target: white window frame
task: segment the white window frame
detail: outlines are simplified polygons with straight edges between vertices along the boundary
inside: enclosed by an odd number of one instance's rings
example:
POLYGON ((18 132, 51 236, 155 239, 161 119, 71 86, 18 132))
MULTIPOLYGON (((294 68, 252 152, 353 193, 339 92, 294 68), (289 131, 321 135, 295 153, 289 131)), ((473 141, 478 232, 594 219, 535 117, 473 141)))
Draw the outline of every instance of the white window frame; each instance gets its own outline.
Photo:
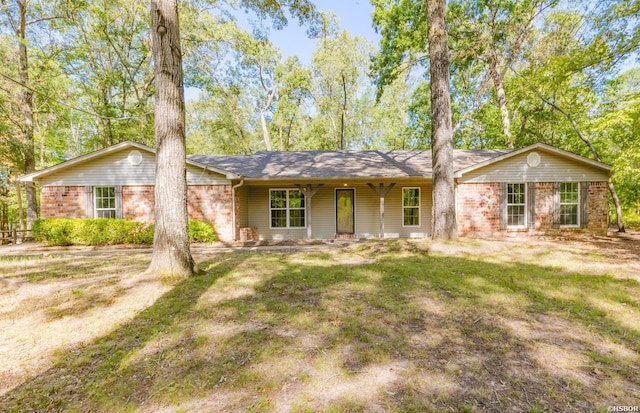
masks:
POLYGON ((107 217, 113 219, 117 218, 117 197, 116 190, 115 186, 96 186, 93 191, 94 211, 94 218, 102 218, 98 212, 105 211, 113 211, 113 217, 107 217), (111 197, 103 197, 105 196, 98 197, 98 192, 103 189, 111 189, 113 192, 113 208, 98 208, 98 199, 111 199, 111 197))
POLYGON ((422 218, 421 209, 421 187, 403 187, 401 192, 402 214, 401 219, 403 228, 414 228, 421 227, 421 216, 422 218), (418 189, 418 206, 407 206, 403 203, 405 199, 404 194, 405 189, 409 190, 410 189, 418 189), (405 225, 405 209, 417 209, 418 213, 418 225, 405 225))
POLYGON ((560 182, 559 195, 558 193, 560 211, 558 212, 560 217, 560 221, 562 222, 562 205, 576 205, 576 224, 560 224, 560 227, 565 228, 580 228, 580 212, 581 208, 580 205, 581 197, 580 190, 581 190, 579 182, 560 182), (576 202, 562 202, 563 185, 568 185, 566 184, 575 185, 577 189, 576 193, 577 197, 576 202))
POLYGON ((528 217, 527 204, 527 182, 508 182, 506 188, 506 192, 504 195, 506 198, 506 209, 505 213, 507 228, 527 228, 528 217), (524 189, 522 194, 524 197, 523 203, 509 203, 509 187, 512 185, 522 185, 524 189), (509 206, 522 206, 523 210, 523 223, 515 225, 510 224, 509 206))
POLYGON ((306 210, 306 202, 307 202, 305 194, 299 189, 293 188, 269 188, 269 194, 268 198, 269 206, 269 228, 274 230, 291 229, 297 229, 306 228, 307 221, 306 210), (271 203, 271 193, 275 191, 285 191, 286 193, 285 208, 272 208, 271 203), (286 226, 282 227, 277 226, 273 226, 272 213, 275 210, 286 210, 286 226), (303 203, 303 208, 291 208, 289 198, 290 198, 289 194, 294 191, 298 192, 302 195, 303 203), (304 212, 303 217, 304 222, 302 226, 291 226, 291 218, 290 214, 291 210, 302 211, 304 212))

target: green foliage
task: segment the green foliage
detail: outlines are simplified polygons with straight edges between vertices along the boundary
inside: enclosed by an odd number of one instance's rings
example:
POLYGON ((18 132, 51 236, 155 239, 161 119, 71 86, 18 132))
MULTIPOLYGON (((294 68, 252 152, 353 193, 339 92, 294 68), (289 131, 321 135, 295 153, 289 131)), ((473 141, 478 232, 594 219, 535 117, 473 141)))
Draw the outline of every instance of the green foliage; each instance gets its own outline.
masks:
POLYGON ((79 219, 57 218, 37 220, 34 224, 33 229, 34 240, 46 242, 50 245, 62 246, 71 245, 105 245, 128 244, 153 244, 153 226, 138 222, 128 220, 100 218, 94 219, 79 219))
POLYGON ((427 59, 423 58, 427 48, 427 36, 426 3, 422 1, 404 0, 372 0, 375 9, 372 17, 374 26, 382 36, 379 53, 373 57, 371 70, 373 80, 377 87, 377 99, 382 96, 384 88, 392 83, 400 74, 414 63, 419 61, 426 65, 427 59))
POLYGON ((215 228, 212 223, 190 219, 188 224, 189 228, 189 238, 191 242, 195 242, 208 243, 215 242, 217 239, 215 228))
MULTIPOLYGON (((34 239, 52 246, 85 245, 110 245, 125 244, 148 245, 153 244, 154 234, 154 226, 131 220, 98 218, 94 219, 80 219, 57 218, 37 220, 34 224, 33 229, 34 239)), ((214 242, 217 240, 214 226, 210 223, 193 220, 189 220, 189 237, 191 242, 214 242)))

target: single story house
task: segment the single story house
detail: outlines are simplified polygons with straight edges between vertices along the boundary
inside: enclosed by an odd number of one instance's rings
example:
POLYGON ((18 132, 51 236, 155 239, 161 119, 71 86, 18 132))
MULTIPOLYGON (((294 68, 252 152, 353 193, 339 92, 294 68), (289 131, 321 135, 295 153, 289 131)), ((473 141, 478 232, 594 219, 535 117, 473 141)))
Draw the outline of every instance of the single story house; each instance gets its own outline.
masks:
MULTIPOLYGON (((401 151, 329 151, 261 152, 251 155, 194 155, 187 158, 188 210, 190 217, 213 223, 221 240, 268 239, 403 237, 428 237, 432 232, 432 151, 401 151)), ((606 233, 608 222, 608 183, 611 166, 545 144, 539 143, 516 150, 454 150, 454 163, 458 230, 461 235, 487 236, 517 234, 544 234, 561 231, 606 233)), ((118 144, 24 176, 21 182, 34 182, 41 187, 41 218, 67 217, 72 218, 99 217, 123 218, 149 222, 154 221, 155 149, 133 142, 123 142, 118 144)))

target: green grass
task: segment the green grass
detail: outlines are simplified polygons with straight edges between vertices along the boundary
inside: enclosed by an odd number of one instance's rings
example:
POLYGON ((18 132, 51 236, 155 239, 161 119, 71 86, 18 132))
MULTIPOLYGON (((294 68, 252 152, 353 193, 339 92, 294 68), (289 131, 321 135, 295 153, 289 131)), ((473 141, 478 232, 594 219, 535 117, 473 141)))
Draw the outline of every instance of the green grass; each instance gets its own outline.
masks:
MULTIPOLYGON (((355 244, 348 248, 293 253, 271 252, 239 252, 198 256, 203 275, 161 282, 135 275, 143 271, 148 258, 111 257, 110 267, 96 265, 95 258, 76 259, 65 277, 56 266, 63 258, 30 261, 25 271, 25 261, 0 260, 0 275, 22 270, 21 278, 39 286, 57 282, 79 282, 54 296, 24 298, 9 312, 0 314, 0 325, 5 333, 24 318, 42 313, 30 327, 43 333, 58 322, 91 322, 98 313, 106 327, 88 340, 67 345, 63 334, 52 355, 30 365, 21 377, 1 375, 15 383, 0 398, 0 411, 154 411, 162 408, 174 411, 328 412, 387 411, 553 411, 606 409, 607 405, 640 405, 640 288, 636 273, 586 241, 562 248, 472 240, 439 244, 397 240, 355 244), (146 305, 122 317, 129 296, 157 297, 146 305), (124 265, 126 272, 113 272, 124 265)), ((34 352, 48 355, 43 344, 36 344, 34 352)), ((7 292, 0 296, 6 303, 11 302, 7 292)), ((12 351, 0 355, 9 361, 12 351)), ((639 258, 630 255, 628 264, 639 258)))

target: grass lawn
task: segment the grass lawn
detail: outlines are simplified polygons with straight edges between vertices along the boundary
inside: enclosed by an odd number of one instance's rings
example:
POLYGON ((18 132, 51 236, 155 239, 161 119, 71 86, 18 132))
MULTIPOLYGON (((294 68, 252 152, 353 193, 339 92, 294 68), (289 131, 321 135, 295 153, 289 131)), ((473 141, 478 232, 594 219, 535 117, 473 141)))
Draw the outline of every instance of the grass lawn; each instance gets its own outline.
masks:
POLYGON ((453 243, 400 240, 378 241, 276 251, 245 251, 199 250, 194 254, 205 274, 185 279, 157 279, 143 274, 151 256, 146 252, 64 252, 0 257, 0 411, 211 412, 236 411, 265 412, 578 411, 607 411, 607 405, 640 405, 640 239, 602 238, 587 240, 463 240, 453 243))

